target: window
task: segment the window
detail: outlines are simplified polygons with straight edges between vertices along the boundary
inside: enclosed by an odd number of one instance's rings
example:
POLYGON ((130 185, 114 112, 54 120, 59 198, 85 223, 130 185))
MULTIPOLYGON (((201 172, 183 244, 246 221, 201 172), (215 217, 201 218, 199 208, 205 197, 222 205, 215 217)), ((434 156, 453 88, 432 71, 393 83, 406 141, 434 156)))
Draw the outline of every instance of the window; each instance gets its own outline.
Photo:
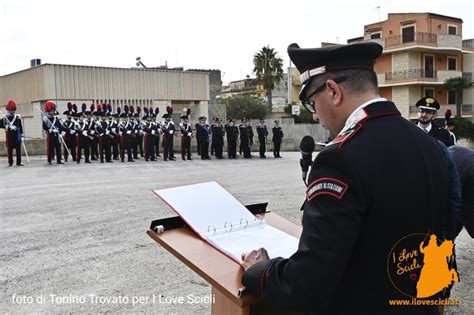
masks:
POLYGON ((426 87, 425 89, 424 87, 424 96, 427 97, 434 97, 434 88, 429 87, 431 88, 426 87))
POLYGON ((448 104, 451 105, 456 103, 456 92, 452 90, 451 90, 449 91, 448 92, 448 104))
POLYGON ((371 35, 371 39, 380 39, 381 37, 381 33, 379 32, 377 33, 372 33, 371 35))
POLYGON ((455 71, 456 69, 456 58, 454 57, 448 57, 448 70, 452 70, 455 71))
POLYGON ((448 28, 448 34, 451 35, 456 35, 457 33, 457 27, 453 25, 449 25, 448 28))
POLYGON ((413 26, 409 26, 411 27, 406 27, 402 29, 402 43, 411 42, 415 40, 415 27, 413 26))
POLYGON ((424 73, 424 77, 429 78, 434 78, 434 56, 430 55, 425 55, 424 58, 425 63, 424 73))

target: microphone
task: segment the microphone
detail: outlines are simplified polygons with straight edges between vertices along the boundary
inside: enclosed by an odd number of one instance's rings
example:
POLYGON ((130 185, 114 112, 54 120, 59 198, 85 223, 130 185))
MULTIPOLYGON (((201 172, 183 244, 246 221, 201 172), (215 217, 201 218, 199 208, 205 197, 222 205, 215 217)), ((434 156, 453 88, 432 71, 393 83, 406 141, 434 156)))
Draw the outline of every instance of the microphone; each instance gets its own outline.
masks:
POLYGON ((308 135, 303 137, 301 141, 299 146, 301 154, 300 164, 302 171, 302 178, 306 185, 306 179, 309 167, 312 163, 312 154, 315 148, 315 143, 313 137, 312 137, 308 135))

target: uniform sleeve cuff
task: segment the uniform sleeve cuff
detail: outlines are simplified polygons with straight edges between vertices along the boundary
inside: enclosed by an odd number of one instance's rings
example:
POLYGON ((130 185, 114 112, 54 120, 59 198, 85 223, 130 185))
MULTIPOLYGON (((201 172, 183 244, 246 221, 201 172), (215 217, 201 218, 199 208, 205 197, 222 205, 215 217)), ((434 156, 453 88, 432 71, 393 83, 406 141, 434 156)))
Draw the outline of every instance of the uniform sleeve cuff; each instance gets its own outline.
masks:
POLYGON ((251 294, 261 297, 263 293, 265 282, 266 273, 269 268, 272 264, 271 259, 266 261, 262 261, 255 264, 248 269, 244 274, 242 278, 242 283, 251 294))

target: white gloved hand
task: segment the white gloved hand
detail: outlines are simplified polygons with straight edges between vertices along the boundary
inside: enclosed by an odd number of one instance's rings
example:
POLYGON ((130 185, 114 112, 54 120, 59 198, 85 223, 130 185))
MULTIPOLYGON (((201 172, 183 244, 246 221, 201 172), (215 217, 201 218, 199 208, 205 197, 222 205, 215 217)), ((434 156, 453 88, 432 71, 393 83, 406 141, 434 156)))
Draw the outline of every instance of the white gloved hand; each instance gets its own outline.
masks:
POLYGON ((116 133, 116 128, 112 128, 112 132, 116 133))
POLYGON ((88 133, 87 135, 87 131, 83 131, 82 134, 82 135, 87 137, 88 133))
POLYGON ((20 142, 24 142, 24 136, 21 136, 20 142))
POLYGON ((173 135, 174 133, 173 129, 172 131, 171 129, 169 132, 170 135, 173 135))
POLYGON ((91 132, 91 135, 94 135, 95 133, 95 131, 93 129, 91 132))
POLYGON ((151 132, 153 136, 156 132, 157 131, 153 130, 151 132))
POLYGON ((128 134, 129 134, 133 133, 130 131, 125 132, 128 134))
POLYGON ((11 128, 10 126, 11 130, 15 131, 16 129, 17 131, 17 127, 15 126, 11 126, 11 128))
POLYGON ((70 134, 73 135, 77 132, 74 130, 70 130, 70 134))
POLYGON ((192 135, 191 131, 190 133, 189 131, 187 134, 188 137, 191 137, 192 135))
POLYGON ((105 134, 108 135, 110 134, 110 131, 108 130, 106 130, 105 134))

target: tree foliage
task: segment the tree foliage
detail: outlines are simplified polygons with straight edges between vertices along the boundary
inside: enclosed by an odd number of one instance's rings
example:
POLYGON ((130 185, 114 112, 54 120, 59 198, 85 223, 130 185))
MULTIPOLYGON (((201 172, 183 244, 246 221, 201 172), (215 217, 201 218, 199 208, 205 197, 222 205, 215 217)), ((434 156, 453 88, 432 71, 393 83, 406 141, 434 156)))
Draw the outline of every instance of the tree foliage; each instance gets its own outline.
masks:
POLYGON ((227 117, 235 119, 249 118, 252 119, 258 119, 266 117, 269 111, 267 105, 266 107, 265 101, 258 97, 242 95, 243 96, 234 96, 227 98, 224 100, 226 107, 227 113, 227 117))
POLYGON ((272 91, 276 84, 278 84, 283 78, 283 63, 282 59, 277 56, 277 52, 273 49, 268 46, 262 48, 258 53, 254 54, 254 60, 253 58, 254 67, 253 71, 255 74, 260 84, 262 84, 266 92, 268 106, 272 109, 272 91))
POLYGON ((466 89, 470 88, 474 85, 471 81, 466 78, 460 77, 454 77, 456 78, 452 78, 445 80, 444 85, 448 90, 451 90, 456 92, 456 117, 459 118, 461 117, 461 109, 463 101, 463 90, 466 89))

